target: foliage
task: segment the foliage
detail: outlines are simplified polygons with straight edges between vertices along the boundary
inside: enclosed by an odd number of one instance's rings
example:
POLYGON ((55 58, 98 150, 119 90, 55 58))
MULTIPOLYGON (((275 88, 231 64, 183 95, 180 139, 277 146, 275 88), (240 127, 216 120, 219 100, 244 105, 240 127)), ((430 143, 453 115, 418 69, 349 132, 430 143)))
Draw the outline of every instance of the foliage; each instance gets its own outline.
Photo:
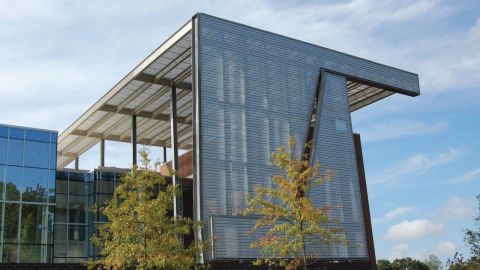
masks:
POLYGON ((377 263, 377 270, 393 270, 392 265, 390 261, 385 259, 381 259, 383 260, 378 260, 377 263))
POLYGON ((392 263, 388 260, 378 260, 377 263, 377 269, 380 270, 429 270, 429 266, 425 263, 423 263, 417 260, 416 260, 409 257, 405 258, 395 259, 392 263))
POLYGON ((408 258, 395 259, 392 263, 392 268, 395 270, 407 270, 405 269, 412 270, 429 270, 428 266, 424 263, 420 261, 407 257, 408 258))
POLYGON ((446 265, 447 269, 458 270, 470 270, 474 269, 476 270, 480 269, 480 194, 476 196, 479 204, 479 211, 478 215, 475 220, 476 229, 470 229, 464 230, 464 240, 465 244, 469 247, 472 255, 470 259, 465 259, 462 254, 457 252, 452 259, 448 259, 446 265))
POLYGON ((479 213, 475 220, 476 229, 468 229, 464 231, 465 235, 464 236, 464 240, 467 245, 470 249, 471 254, 475 257, 479 259, 480 259, 480 194, 476 196, 479 204, 479 213))
POLYGON ((480 261, 478 258, 474 257, 467 259, 464 258, 463 255, 457 252, 452 259, 448 259, 446 264, 446 268, 450 270, 476 270, 480 269, 480 261))
POLYGON ((327 205, 320 207, 315 206, 308 194, 314 186, 323 184, 333 176, 332 171, 327 171, 324 176, 320 174, 318 161, 311 165, 306 157, 302 158, 295 156, 294 151, 296 144, 294 138, 289 138, 288 148, 282 147, 272 154, 272 163, 280 169, 285 174, 272 176, 272 187, 265 187, 259 186, 255 187, 255 196, 247 195, 247 206, 243 215, 254 215, 258 216, 252 229, 252 233, 262 228, 266 228, 267 232, 260 236, 259 240, 251 244, 251 248, 260 248, 263 253, 263 257, 255 262, 256 265, 265 264, 270 266, 277 265, 289 269, 294 269, 300 266, 307 270, 308 260, 314 258, 316 254, 308 254, 306 245, 307 241, 313 245, 324 244, 342 243, 346 242, 341 229, 336 226, 330 226, 334 223, 339 223, 329 217, 333 206, 327 205))
POLYGON ((141 168, 134 166, 130 172, 123 177, 112 198, 105 207, 100 211, 108 218, 109 222, 98 226, 100 237, 92 237, 93 243, 102 247, 100 254, 104 256, 96 261, 90 261, 89 266, 93 268, 100 266, 110 269, 190 269, 195 266, 195 255, 204 248, 203 243, 197 243, 185 248, 183 238, 188 235, 200 225, 187 218, 181 217, 175 218, 171 216, 174 196, 180 196, 178 188, 166 183, 165 179, 158 173, 158 163, 152 164, 148 156, 148 150, 141 150, 140 154, 142 162, 141 168))
POLYGON ((429 270, 440 270, 442 265, 442 263, 438 257, 434 255, 429 255, 429 258, 424 261, 424 265, 425 263, 427 265, 429 270))

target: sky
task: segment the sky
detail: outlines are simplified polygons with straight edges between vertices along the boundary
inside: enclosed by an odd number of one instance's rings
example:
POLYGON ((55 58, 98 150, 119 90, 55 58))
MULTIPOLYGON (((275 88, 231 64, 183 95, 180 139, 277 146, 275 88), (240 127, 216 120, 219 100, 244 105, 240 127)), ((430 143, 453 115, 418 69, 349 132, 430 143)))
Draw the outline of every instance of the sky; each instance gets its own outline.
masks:
MULTIPOLYGON (((479 212, 475 197, 480 191, 480 1, 405 0, 301 1, 258 0, 228 1, 76 1, 28 0, 20 1, 0 0, 0 123, 63 131, 128 72, 197 12, 203 12, 372 60, 419 74, 422 95, 414 98, 397 94, 352 113, 353 129, 361 134, 377 260, 410 256, 422 260, 432 253, 443 259, 453 256, 456 251, 469 254, 462 240, 462 229, 473 227, 473 217, 479 212)), ((107 165, 126 166, 125 156, 129 157, 127 145, 107 142, 107 165)), ((98 164, 98 149, 94 148, 81 158, 81 167, 92 168, 98 164)))

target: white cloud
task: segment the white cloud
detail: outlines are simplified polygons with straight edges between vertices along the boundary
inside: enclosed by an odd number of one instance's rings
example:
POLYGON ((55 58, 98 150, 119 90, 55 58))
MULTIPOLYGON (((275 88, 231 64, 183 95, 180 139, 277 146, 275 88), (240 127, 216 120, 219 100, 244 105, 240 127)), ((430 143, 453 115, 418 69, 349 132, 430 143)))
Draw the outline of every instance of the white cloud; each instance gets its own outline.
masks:
POLYGON ((436 224, 429 220, 425 219, 416 219, 418 220, 409 221, 407 220, 391 226, 385 235, 385 239, 390 240, 396 240, 419 239, 429 235, 433 235, 441 233, 444 229, 443 224, 436 224))
POLYGON ((480 167, 479 167, 466 172, 450 181, 447 182, 449 183, 453 183, 455 184, 468 182, 476 180, 480 180, 480 167))
POLYGON ((456 196, 454 196, 448 200, 446 204, 442 210, 444 217, 449 218, 458 218, 471 217, 474 215, 475 211, 470 203, 466 200, 460 198, 456 196))
POLYGON ((456 246, 453 242, 449 241, 445 241, 439 243, 435 251, 434 250, 434 254, 436 254, 439 256, 445 256, 445 257, 449 256, 453 256, 453 255, 456 251, 456 246))
POLYGON ((402 120, 395 120, 397 121, 383 122, 385 123, 376 124, 362 128, 360 132, 362 135, 362 142, 370 142, 391 139, 416 135, 429 134, 436 133, 445 130, 448 126, 448 122, 426 123, 416 121, 402 120))
POLYGON ((391 251, 391 252, 388 257, 390 259, 388 260, 393 260, 397 258, 402 258, 406 256, 407 255, 405 255, 409 248, 409 245, 404 243, 403 244, 399 244, 394 246, 391 251))
POLYGON ((374 172, 372 176, 368 178, 373 180, 368 180, 368 184, 396 183, 400 181, 404 183, 410 182, 408 180, 420 175, 424 174, 439 166, 447 164, 455 160, 460 154, 456 149, 450 149, 447 151, 430 155, 422 154, 418 154, 401 161, 397 162, 397 164, 392 164, 388 166, 382 166, 388 168, 381 171, 374 172))
POLYGON ((394 220, 403 215, 411 213, 415 210, 413 207, 399 207, 385 214, 385 215, 379 218, 373 218, 372 221, 374 223, 381 223, 390 221, 394 220))

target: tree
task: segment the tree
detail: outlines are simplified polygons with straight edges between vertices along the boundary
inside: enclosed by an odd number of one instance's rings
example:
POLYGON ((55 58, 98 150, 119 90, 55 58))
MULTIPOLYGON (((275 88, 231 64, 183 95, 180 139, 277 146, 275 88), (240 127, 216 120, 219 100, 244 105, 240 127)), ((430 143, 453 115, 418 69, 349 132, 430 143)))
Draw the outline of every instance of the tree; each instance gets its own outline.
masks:
POLYGON ((333 176, 332 172, 328 171, 322 176, 319 171, 320 164, 316 162, 310 166, 308 155, 304 155, 303 159, 294 155, 295 139, 289 138, 288 148, 280 147, 277 152, 272 153, 272 163, 281 170, 284 174, 273 176, 272 181, 273 187, 256 186, 254 196, 247 195, 247 205, 243 215, 254 215, 258 217, 251 231, 252 233, 261 228, 266 228, 267 232, 260 236, 259 240, 251 244, 251 248, 261 248, 263 257, 255 261, 255 265, 266 264, 270 266, 278 265, 287 269, 294 269, 301 266, 308 270, 309 259, 313 259, 316 254, 308 254, 307 249, 307 242, 312 245, 321 244, 346 243, 342 229, 331 225, 339 222, 329 217, 333 206, 327 205, 320 207, 315 206, 308 194, 312 187, 323 184, 333 176))
POLYGON ((96 261, 90 261, 89 266, 93 268, 100 265, 108 269, 190 269, 195 266, 196 258, 196 253, 201 251, 204 247, 203 243, 194 243, 185 249, 183 237, 188 235, 200 225, 187 218, 181 217, 172 218, 171 213, 173 206, 173 198, 180 195, 178 188, 166 183, 165 179, 158 173, 158 164, 156 163, 152 166, 148 156, 148 150, 141 150, 140 154, 142 162, 141 168, 134 166, 131 171, 122 178, 120 184, 115 190, 113 197, 101 211, 107 218, 109 222, 98 226, 100 236, 92 239, 96 245, 101 245, 102 249, 100 253, 103 257, 96 261))
POLYGON ((377 270, 393 270, 392 265, 390 261, 385 259, 381 259, 383 260, 378 260, 377 263, 377 270))
POLYGON ((429 255, 429 258, 423 262, 428 266, 428 269, 430 270, 440 270, 441 268, 442 263, 438 257, 434 255, 429 255))
POLYGON ((414 259, 407 257, 408 258, 395 259, 392 263, 392 268, 395 270, 429 270, 428 266, 426 264, 414 259))
POLYGON ((479 260, 480 260, 480 194, 476 196, 479 206, 479 211, 478 215, 475 219, 475 224, 477 228, 475 229, 467 229, 463 232, 465 233, 464 237, 464 241, 470 249, 472 256, 479 260))
POLYGON ((479 211, 478 215, 475 220, 476 229, 468 229, 464 230, 464 242, 470 249, 471 254, 471 258, 467 259, 464 258, 463 255, 457 252, 452 259, 448 259, 446 265, 447 269, 456 270, 476 270, 480 269, 480 194, 476 196, 479 204, 479 211))
POLYGON ((463 255, 457 252, 452 259, 448 259, 446 264, 446 268, 450 270, 476 270, 480 269, 480 261, 479 261, 474 257, 467 259, 464 258, 463 255))

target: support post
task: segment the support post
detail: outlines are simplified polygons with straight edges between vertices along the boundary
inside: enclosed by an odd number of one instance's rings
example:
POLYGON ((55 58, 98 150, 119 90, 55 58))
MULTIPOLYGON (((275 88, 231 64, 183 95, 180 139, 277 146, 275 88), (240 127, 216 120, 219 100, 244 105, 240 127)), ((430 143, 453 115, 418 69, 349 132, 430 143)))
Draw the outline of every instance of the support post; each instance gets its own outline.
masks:
POLYGON ((100 165, 101 167, 105 167, 105 141, 103 138, 100 142, 100 165))
POLYGON ((75 159, 75 171, 78 171, 79 169, 79 159, 78 155, 75 159))
MULTIPOLYGON (((177 107, 176 100, 177 102, 176 93, 176 88, 172 81, 171 91, 170 106, 171 137, 172 165, 171 169, 175 172, 172 176, 172 184, 180 189, 180 192, 182 192, 182 183, 179 175, 178 174, 179 165, 178 162, 178 149, 177 126, 177 107)), ((181 216, 183 215, 181 197, 177 196, 174 199, 174 207, 173 211, 174 217, 181 216)))
POLYGON ((165 145, 163 145, 163 163, 166 163, 167 161, 167 149, 165 145))
POLYGON ((136 119, 136 115, 132 115, 132 120, 131 125, 132 123, 131 132, 131 137, 132 155, 132 166, 137 165, 137 130, 136 119))

